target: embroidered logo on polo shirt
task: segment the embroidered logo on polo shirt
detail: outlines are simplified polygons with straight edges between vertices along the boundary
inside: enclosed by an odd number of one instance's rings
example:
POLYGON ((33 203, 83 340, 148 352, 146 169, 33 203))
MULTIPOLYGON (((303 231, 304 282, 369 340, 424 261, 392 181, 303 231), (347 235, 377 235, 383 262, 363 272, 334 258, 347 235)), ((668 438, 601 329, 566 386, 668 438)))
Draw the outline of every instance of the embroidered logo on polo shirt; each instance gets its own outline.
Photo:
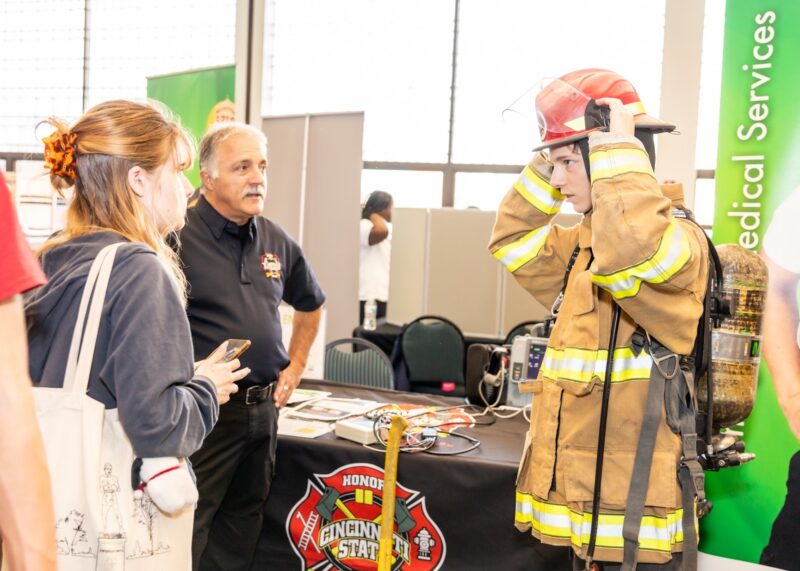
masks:
POLYGON ((281 264, 280 259, 276 254, 270 253, 263 253, 260 257, 260 262, 261 266, 264 271, 267 278, 276 279, 281 279, 281 264))

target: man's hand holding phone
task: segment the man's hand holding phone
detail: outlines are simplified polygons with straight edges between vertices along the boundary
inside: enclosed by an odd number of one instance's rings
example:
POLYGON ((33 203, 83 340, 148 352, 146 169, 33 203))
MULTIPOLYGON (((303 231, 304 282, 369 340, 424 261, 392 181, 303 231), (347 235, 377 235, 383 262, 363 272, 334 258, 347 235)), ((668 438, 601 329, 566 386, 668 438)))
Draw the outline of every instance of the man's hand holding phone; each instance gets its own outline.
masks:
POLYGON ((221 406, 230 400, 230 395, 238 391, 238 386, 236 382, 247 376, 251 370, 246 367, 239 370, 240 362, 237 357, 249 347, 250 342, 246 340, 226 340, 204 360, 195 363, 195 373, 209 378, 216 385, 218 401, 221 406))

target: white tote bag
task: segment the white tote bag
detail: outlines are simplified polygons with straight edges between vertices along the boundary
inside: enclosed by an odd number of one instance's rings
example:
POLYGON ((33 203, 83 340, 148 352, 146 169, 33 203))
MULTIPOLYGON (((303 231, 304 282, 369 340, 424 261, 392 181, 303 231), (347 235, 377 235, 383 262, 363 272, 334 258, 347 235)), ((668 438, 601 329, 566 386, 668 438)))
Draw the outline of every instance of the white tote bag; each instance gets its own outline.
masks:
POLYGON ((173 515, 162 513, 145 493, 139 500, 134 497, 131 481, 131 467, 134 460, 134 452, 119 420, 116 409, 106 410, 103 404, 89 397, 86 393, 105 295, 118 244, 102 249, 93 263, 82 297, 67 364, 63 388, 33 388, 35 404, 51 476, 56 522, 58 569, 64 571, 112 570, 141 571, 147 570, 180 571, 190 569, 193 510, 188 509, 173 515), (85 320, 86 328, 81 343, 81 329, 85 320))

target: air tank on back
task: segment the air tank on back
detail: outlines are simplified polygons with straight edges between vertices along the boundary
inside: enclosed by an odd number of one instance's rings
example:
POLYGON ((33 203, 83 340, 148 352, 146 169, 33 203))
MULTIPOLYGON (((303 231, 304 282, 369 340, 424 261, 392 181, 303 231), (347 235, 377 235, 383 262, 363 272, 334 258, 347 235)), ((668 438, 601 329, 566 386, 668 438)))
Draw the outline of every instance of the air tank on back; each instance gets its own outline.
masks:
MULTIPOLYGON (((767 287, 767 269, 763 260, 756 254, 736 244, 725 244, 717 247, 723 270, 723 290, 725 295, 730 298, 733 315, 724 319, 719 327, 713 329, 711 343, 713 391, 713 425, 716 430, 734 425, 747 418, 753 407, 757 388, 763 313, 767 287)), ((705 382, 698 383, 698 397, 701 411, 707 411, 707 392, 705 382)))

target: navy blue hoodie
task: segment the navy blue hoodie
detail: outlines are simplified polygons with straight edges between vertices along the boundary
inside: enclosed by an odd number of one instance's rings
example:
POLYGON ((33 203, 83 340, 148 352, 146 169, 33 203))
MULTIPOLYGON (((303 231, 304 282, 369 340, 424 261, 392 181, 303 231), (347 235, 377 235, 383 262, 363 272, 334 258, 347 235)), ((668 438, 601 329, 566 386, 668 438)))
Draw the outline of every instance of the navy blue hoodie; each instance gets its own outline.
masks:
MULTIPOLYGON (((193 377, 193 351, 188 321, 177 289, 153 250, 144 244, 127 243, 118 248, 103 309, 89 382, 88 395, 111 408, 117 408, 123 426, 136 454, 141 457, 188 456, 198 449, 216 421, 219 413, 214 384, 205 377, 193 377)), ((45 253, 41 262, 49 282, 26 297, 30 373, 35 385, 47 387, 61 387, 80 300, 92 261, 105 245, 126 241, 113 232, 99 232, 71 240, 45 253)))

